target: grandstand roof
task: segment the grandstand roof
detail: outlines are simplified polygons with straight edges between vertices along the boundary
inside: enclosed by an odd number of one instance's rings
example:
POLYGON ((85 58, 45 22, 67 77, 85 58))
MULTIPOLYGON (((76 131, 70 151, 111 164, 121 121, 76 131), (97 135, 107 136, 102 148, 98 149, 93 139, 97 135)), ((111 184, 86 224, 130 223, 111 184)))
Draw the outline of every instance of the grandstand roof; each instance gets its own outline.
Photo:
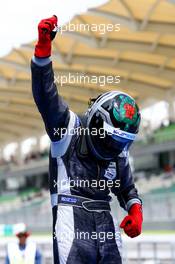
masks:
MULTIPOLYGON (((77 26, 76 31, 68 31, 58 36, 54 42, 53 54, 54 66, 56 75, 61 74, 68 75, 70 71, 73 75, 77 73, 92 76, 96 75, 98 76, 105 75, 120 76, 121 82, 116 85, 101 86, 97 84, 70 83, 60 87, 60 92, 69 104, 72 109, 79 113, 85 110, 87 106, 88 98, 105 91, 117 89, 128 92, 137 99, 143 107, 150 98, 158 100, 173 98, 175 91, 174 83, 175 79, 175 58, 174 54, 175 46, 175 8, 174 1, 158 0, 110 0, 104 5, 97 8, 90 9, 87 13, 77 16, 70 22, 77 25, 83 24, 88 25, 99 24, 97 25, 121 24, 121 28, 120 32, 114 31, 103 34, 99 27, 97 32, 90 30, 83 31, 77 26)), ((43 125, 39 115, 34 104, 31 92, 30 71, 29 63, 33 53, 35 41, 22 46, 18 49, 13 49, 11 53, 0 59, 0 121, 1 125, 0 134, 0 145, 19 139, 34 135, 40 135, 43 131, 43 125)))

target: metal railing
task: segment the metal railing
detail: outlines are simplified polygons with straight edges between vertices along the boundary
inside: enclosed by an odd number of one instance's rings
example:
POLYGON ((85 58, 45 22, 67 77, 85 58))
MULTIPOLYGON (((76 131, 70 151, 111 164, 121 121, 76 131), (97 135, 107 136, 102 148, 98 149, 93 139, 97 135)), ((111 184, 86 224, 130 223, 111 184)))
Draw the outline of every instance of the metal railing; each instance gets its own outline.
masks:
POLYGON ((175 264, 175 244, 174 242, 162 241, 140 241, 142 242, 133 243, 129 243, 125 245, 123 257, 123 264, 175 264))
MULTIPOLYGON (((162 242, 154 241, 148 241, 134 242, 134 240, 131 242, 124 242, 123 255, 123 264, 175 264, 175 243, 166 241, 162 242)), ((53 262, 52 247, 52 243, 43 241, 43 242, 40 241, 37 245, 42 254, 42 258, 43 260, 42 264, 52 264, 53 262)), ((6 244, 2 244, 2 242, 1 241, 0 248, 0 263, 4 263, 6 252, 6 244)))

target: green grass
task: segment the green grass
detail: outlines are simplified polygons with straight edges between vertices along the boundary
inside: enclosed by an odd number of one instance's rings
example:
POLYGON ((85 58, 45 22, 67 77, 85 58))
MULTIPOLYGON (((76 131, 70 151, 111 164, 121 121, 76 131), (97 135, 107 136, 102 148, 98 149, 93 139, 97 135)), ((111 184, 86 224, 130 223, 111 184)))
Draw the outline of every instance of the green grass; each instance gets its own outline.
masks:
POLYGON ((170 234, 175 235, 175 230, 144 230, 143 233, 145 235, 149 235, 153 234, 158 235, 172 235, 170 234))
POLYGON ((36 188, 30 188, 30 189, 22 191, 17 194, 14 194, 4 195, 0 197, 0 203, 4 203, 12 201, 14 201, 14 199, 21 198, 23 199, 38 192, 39 190, 36 188))
POLYGON ((158 188, 154 190, 153 190, 149 193, 154 194, 161 194, 170 193, 174 193, 175 191, 175 184, 172 184, 170 187, 158 188))
POLYGON ((13 200, 16 199, 17 196, 15 195, 7 195, 5 196, 1 196, 0 199, 0 203, 8 202, 13 200))

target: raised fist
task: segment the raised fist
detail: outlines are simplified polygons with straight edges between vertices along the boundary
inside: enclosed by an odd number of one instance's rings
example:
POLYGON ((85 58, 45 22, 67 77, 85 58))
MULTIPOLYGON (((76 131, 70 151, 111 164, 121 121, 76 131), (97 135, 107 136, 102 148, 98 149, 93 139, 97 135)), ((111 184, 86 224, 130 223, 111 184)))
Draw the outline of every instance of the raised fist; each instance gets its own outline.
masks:
POLYGON ((56 16, 55 15, 50 18, 41 20, 38 26, 38 41, 35 47, 35 56, 39 58, 46 58, 50 56, 51 54, 51 41, 55 38, 56 34, 57 31, 53 29, 56 29, 58 20, 56 16))

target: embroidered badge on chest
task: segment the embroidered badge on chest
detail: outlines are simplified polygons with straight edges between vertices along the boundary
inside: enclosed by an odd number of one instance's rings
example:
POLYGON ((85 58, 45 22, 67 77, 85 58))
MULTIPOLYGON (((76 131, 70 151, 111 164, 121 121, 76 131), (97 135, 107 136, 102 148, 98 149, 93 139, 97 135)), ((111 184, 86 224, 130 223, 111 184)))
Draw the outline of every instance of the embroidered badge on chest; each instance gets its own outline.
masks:
POLYGON ((105 171, 104 177, 110 180, 112 180, 116 178, 117 174, 116 167, 116 163, 114 162, 110 162, 109 166, 108 167, 105 171))

